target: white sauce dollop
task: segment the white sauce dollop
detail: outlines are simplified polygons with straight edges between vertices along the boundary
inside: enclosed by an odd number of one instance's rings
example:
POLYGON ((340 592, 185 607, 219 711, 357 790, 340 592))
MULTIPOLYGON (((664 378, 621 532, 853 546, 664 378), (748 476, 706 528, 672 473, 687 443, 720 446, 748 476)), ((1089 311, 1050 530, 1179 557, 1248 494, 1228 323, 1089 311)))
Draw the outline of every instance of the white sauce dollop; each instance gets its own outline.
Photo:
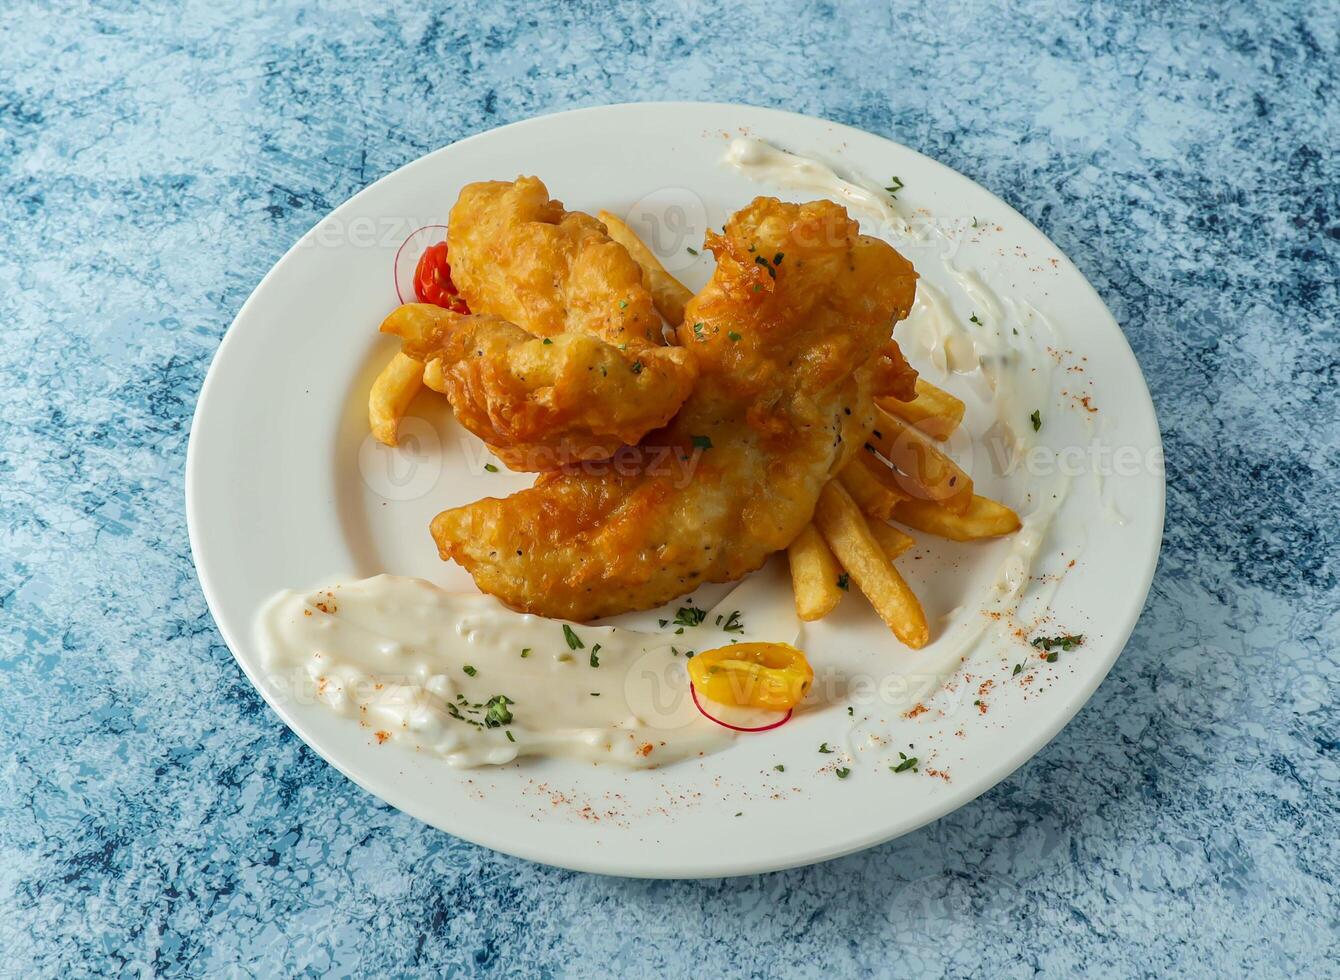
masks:
MULTIPOLYGON (((381 575, 309 591, 283 590, 258 613, 257 632, 265 667, 299 702, 318 703, 362 724, 380 742, 396 741, 464 767, 504 763, 525 755, 562 755, 644 769, 717 750, 731 743, 734 734, 702 717, 691 701, 685 654, 771 634, 771 638, 794 642, 797 622, 776 604, 750 601, 756 587, 742 586, 706 615, 701 626, 686 628, 680 635, 571 624, 512 611, 490 596, 450 593, 423 579, 381 575), (716 617, 743 608, 746 632, 726 633, 715 627, 716 617)), ((776 714, 738 710, 729 717, 734 724, 752 725, 775 719, 776 714)))

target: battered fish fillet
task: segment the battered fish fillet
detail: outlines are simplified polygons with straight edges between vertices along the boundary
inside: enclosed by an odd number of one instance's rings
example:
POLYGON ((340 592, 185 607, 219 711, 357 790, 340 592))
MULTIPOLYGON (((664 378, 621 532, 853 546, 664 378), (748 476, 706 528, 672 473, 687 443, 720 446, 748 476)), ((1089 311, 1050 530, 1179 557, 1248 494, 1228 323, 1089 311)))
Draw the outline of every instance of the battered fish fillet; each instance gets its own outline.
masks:
POLYGON ((624 247, 610 239, 603 224, 588 214, 566 211, 560 201, 551 200, 543 182, 533 177, 519 177, 514 182, 486 181, 465 186, 449 216, 448 245, 453 281, 473 312, 499 316, 542 338, 573 332, 595 336, 634 355, 644 348, 664 346, 662 324, 643 272, 624 247))
POLYGON ((442 558, 462 563, 480 587, 517 609, 581 621, 661 604, 708 581, 730 581, 758 568, 770 554, 786 547, 811 517, 820 489, 863 444, 873 425, 872 393, 877 357, 894 323, 910 311, 917 274, 889 244, 860 235, 843 208, 826 200, 799 206, 761 197, 730 219, 722 235, 709 235, 706 245, 719 261, 713 280, 688 306, 678 340, 697 354, 701 376, 672 423, 614 460, 542 475, 534 487, 505 499, 486 499, 439 514, 430 525, 442 558))
POLYGON ((665 425, 691 391, 697 368, 691 353, 679 347, 646 347, 631 361, 617 348, 593 336, 572 332, 543 340, 498 317, 480 314, 464 316, 430 304, 406 304, 390 314, 380 330, 402 337, 404 353, 426 364, 424 382, 450 399, 458 420, 492 447, 496 455, 513 470, 546 471, 574 461, 609 458, 621 446, 635 443, 647 432, 665 425))
MULTIPOLYGON (((681 406, 696 380, 696 363, 689 352, 668 347, 644 272, 622 245, 610 239, 603 224, 587 214, 566 211, 537 178, 522 177, 513 182, 490 181, 466 185, 450 215, 448 245, 453 283, 477 317, 437 322, 432 341, 405 351, 426 363, 425 382, 448 396, 461 423, 482 438, 511 469, 543 471, 571 462, 605 458, 667 422, 681 406)), ((382 329, 395 334, 424 319, 423 313, 397 311, 382 329)))

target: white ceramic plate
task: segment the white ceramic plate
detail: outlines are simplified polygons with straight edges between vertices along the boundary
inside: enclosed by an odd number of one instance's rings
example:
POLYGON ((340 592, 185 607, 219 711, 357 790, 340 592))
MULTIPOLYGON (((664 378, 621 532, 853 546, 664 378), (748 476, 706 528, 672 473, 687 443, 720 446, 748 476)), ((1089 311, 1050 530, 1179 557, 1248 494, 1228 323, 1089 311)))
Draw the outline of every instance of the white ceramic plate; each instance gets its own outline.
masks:
MULTIPOLYGON (((1037 229, 994 196, 957 173, 895 143, 841 125, 772 110, 707 104, 648 104, 583 110, 526 121, 447 146, 380 180, 334 211, 282 258, 248 299, 220 346, 199 399, 189 447, 186 488, 191 542, 203 589, 223 636, 248 676, 284 721, 321 755, 369 792, 445 831, 501 851, 572 869, 636 876, 720 876, 784 868, 842 855, 906 833, 978 796, 1038 751, 1078 711, 1108 671, 1132 630, 1151 581, 1161 537, 1164 494, 1158 426, 1141 373, 1116 323, 1083 277, 1037 229), (375 329, 396 302, 392 259, 410 230, 444 221, 463 183, 535 172, 569 208, 623 212, 694 289, 710 275, 710 255, 692 256, 704 232, 761 192, 799 201, 811 196, 753 183, 720 164, 729 138, 743 132, 827 161, 845 174, 901 178, 900 207, 936 232, 920 245, 900 245, 960 318, 970 317, 973 303, 948 280, 948 267, 974 270, 998 292, 1034 306, 1057 329, 1056 380, 1039 437, 1046 447, 1081 461, 1042 548, 1034 592, 1050 594, 1050 616, 1021 624, 1018 636, 960 645, 967 661, 938 695, 922 694, 915 681, 937 663, 957 663, 960 643, 1009 543, 952 545, 918 534, 919 548, 899 563, 932 614, 936 643, 919 653, 901 647, 854 592, 827 621, 807 626, 801 641, 832 687, 828 702, 767 735, 741 737, 725 752, 660 770, 633 772, 563 760, 531 761, 497 769, 461 770, 395 745, 379 746, 370 732, 317 706, 293 702, 282 679, 265 676, 252 635, 254 613, 274 591, 387 571, 430 578, 451 589, 474 589, 461 568, 439 562, 425 526, 440 508, 526 486, 526 477, 482 471, 483 450, 431 392, 419 397, 407 423, 408 445, 389 452, 367 437, 365 407, 368 384, 396 346, 375 329), (1035 633, 1084 633, 1087 642, 1049 665, 1025 641, 1035 633), (892 773, 900 750, 919 758, 918 772, 892 773)), ((952 444, 983 490, 1027 512, 1056 477, 1050 460, 1000 475, 982 446, 992 423, 979 374, 948 377, 914 349, 913 363, 970 403, 965 437, 952 444)), ((703 589, 708 604, 726 589, 703 589)))

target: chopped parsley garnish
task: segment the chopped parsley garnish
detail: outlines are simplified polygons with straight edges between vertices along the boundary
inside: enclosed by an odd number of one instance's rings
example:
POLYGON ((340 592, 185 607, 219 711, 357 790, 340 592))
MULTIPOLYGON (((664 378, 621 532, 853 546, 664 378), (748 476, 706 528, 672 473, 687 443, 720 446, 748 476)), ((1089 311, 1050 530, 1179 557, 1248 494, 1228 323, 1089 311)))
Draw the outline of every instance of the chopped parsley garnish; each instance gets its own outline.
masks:
POLYGON ((590 696, 597 697, 601 696, 600 692, 589 692, 590 696))
POLYGON ((970 317, 970 322, 971 322, 977 325, 983 325, 983 323, 974 312, 970 317))
POLYGON ((753 292, 757 293, 762 290, 762 285, 759 283, 755 283, 752 288, 753 292))
POLYGON ((530 654, 533 649, 528 647, 522 649, 520 654, 521 658, 527 658, 530 654))
POLYGON ((690 438, 693 446, 704 450, 713 448, 712 440, 707 436, 695 435, 690 438))
POLYGON ((1012 676, 1016 676, 1023 671, 1023 665, 1019 663, 1015 664, 1012 672, 1012 676))
POLYGON ((470 665, 466 665, 462 668, 464 673, 468 676, 472 677, 476 676, 477 672, 476 668, 470 665))
POLYGON ((1059 635, 1052 637, 1037 637, 1030 642, 1033 647, 1049 651, 1056 649, 1068 651, 1084 643, 1084 635, 1059 635))
POLYGON ((904 182, 896 175, 891 178, 892 183, 884 189, 896 200, 898 192, 904 188, 904 182))
POLYGON ((854 717, 854 706, 848 706, 847 711, 849 716, 854 717))
POLYGON ((778 764, 773 767, 775 771, 780 772, 785 772, 785 766, 782 764, 778 764))
POLYGON ((698 250, 691 247, 687 247, 686 250, 689 254, 696 256, 699 254, 698 250))
POLYGON ((543 345, 552 345, 553 341, 547 337, 543 339, 543 345))
POLYGON ((668 624, 669 621, 666 619, 659 619, 658 622, 660 628, 665 628, 668 624))
POLYGON ((495 695, 486 702, 485 724, 491 728, 501 727, 513 721, 513 714, 507 706, 515 702, 504 695, 495 695))
POLYGON ((675 623, 682 627, 684 626, 695 627, 701 624, 705 619, 707 614, 706 610, 693 607, 680 607, 677 611, 674 620, 675 623))
POLYGON ((591 667, 598 668, 600 665, 598 654, 602 644, 596 643, 591 649, 589 661, 591 667))
POLYGON ((972 227, 976 228, 980 226, 977 218, 975 215, 972 220, 972 227))
POLYGON ((563 624, 563 630, 566 642, 570 649, 574 650, 584 648, 584 643, 571 627, 567 624, 563 624))
POLYGON ((628 300, 622 300, 619 304, 619 309, 623 310, 627 308, 628 304, 628 300))
POLYGON ((849 573, 843 572, 837 577, 836 584, 840 590, 847 591, 849 590, 849 573))
POLYGON ((510 742, 515 742, 516 740, 514 736, 510 730, 505 731, 506 736, 510 742))
POLYGON ((831 754, 835 751, 829 747, 827 742, 822 742, 819 748, 818 752, 822 754, 831 754))
POLYGON ((850 774, 851 770, 848 768, 839 768, 835 770, 835 775, 840 779, 846 779, 850 774))
POLYGON ((733 610, 726 618, 724 623, 720 624, 722 630, 726 632, 743 632, 744 627, 741 619, 739 610, 733 610))
POLYGON ((1047 663, 1056 663, 1059 657, 1059 652, 1053 651, 1046 654, 1044 658, 1047 663))
POLYGON ((737 332, 733 331, 728 331, 728 337, 731 342, 737 342, 741 339, 741 335, 737 332))
POLYGON ((905 753, 899 752, 900 762, 895 766, 889 766, 890 770, 895 773, 900 773, 909 770, 917 771, 918 757, 908 757, 905 753))
POLYGON ((632 373, 636 374, 640 374, 643 369, 643 365, 641 361, 637 359, 631 366, 632 373))
POLYGON ((1041 424, 1041 419, 1040 410, 1035 410, 1030 417, 1033 429, 1035 432, 1040 430, 1041 424))
POLYGON ((484 466, 485 470, 491 473, 495 473, 499 472, 498 468, 495 464, 489 463, 485 463, 484 466))

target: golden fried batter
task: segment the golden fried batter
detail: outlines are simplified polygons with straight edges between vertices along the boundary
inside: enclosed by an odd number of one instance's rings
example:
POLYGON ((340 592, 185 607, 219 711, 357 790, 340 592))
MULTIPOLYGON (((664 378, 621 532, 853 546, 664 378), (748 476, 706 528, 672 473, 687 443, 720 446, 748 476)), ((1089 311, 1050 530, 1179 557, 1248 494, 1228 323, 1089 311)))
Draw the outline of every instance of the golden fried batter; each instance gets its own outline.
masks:
POLYGON ((643 270, 596 218, 564 209, 537 178, 522 177, 513 182, 491 181, 466 185, 450 215, 448 245, 453 283, 476 316, 468 319, 441 317, 413 305, 394 312, 382 329, 417 341, 405 352, 427 363, 426 383, 447 395, 461 423, 483 439, 511 469, 543 471, 576 461, 605 458, 671 419, 691 390, 697 374, 693 354, 668 347, 643 270))
POLYGON ((798 206, 761 197, 729 220, 723 235, 708 236, 719 265, 710 284, 689 303, 678 340, 697 355, 701 377, 671 425, 649 436, 628 456, 543 475, 534 487, 502 500, 490 498, 440 513, 431 525, 441 556, 466 566, 481 589, 527 611, 578 621, 657 605, 709 581, 732 581, 760 566, 769 554, 786 547, 810 518, 821 487, 864 442, 873 425, 872 385, 877 354, 889 338, 891 325, 909 312, 917 278, 910 264, 884 242, 861 236, 843 208, 826 200, 798 206))
POLYGON ((431 367, 424 374, 425 383, 449 397, 459 422, 486 442, 512 470, 545 471, 576 461, 608 458, 621 446, 637 442, 645 433, 666 424, 691 391, 697 372, 692 354, 679 347, 646 347, 630 360, 624 352, 593 336, 568 332, 543 340, 500 318, 483 314, 463 316, 429 304, 407 304, 392 312, 380 329, 403 338, 403 352, 431 367))
POLYGON ((550 199, 545 185, 536 177, 520 177, 513 182, 489 181, 466 185, 450 214, 448 245, 453 281, 473 312, 497 315, 542 338, 570 331, 595 336, 634 355, 643 348, 664 346, 662 325, 642 270, 623 246, 609 238, 604 225, 588 214, 566 211, 561 202, 550 199))

